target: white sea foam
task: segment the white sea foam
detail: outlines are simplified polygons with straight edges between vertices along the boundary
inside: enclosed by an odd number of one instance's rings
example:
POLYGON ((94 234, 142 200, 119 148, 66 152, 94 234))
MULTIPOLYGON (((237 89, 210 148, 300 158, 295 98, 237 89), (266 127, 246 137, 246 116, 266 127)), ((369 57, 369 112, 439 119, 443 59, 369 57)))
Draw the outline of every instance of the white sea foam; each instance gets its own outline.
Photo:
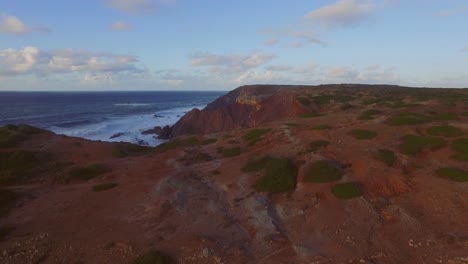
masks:
MULTIPOLYGON (((57 134, 61 134, 93 140, 97 140, 113 142, 125 141, 137 144, 143 143, 149 146, 157 146, 165 141, 156 138, 155 135, 144 135, 140 133, 151 128, 158 126, 172 125, 178 121, 182 115, 191 110, 193 108, 176 108, 173 109, 162 111, 151 114, 136 115, 117 118, 111 118, 102 122, 66 128, 60 127, 50 127, 49 129, 57 134), (111 139, 111 137, 121 132, 121 135, 111 139)), ((197 108, 202 109, 204 106, 196 107, 197 108)))
POLYGON ((131 107, 146 106, 150 105, 152 104, 144 103, 117 103, 113 105, 116 106, 126 106, 131 107))

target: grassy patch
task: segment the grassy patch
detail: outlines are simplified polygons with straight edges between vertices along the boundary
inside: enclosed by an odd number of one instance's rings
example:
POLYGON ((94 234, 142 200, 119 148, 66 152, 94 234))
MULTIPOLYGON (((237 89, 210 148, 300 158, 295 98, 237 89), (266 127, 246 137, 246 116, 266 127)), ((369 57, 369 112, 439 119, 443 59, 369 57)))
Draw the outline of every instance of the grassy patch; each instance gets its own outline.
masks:
POLYGON ((201 144, 198 138, 194 137, 189 137, 187 138, 177 138, 164 143, 160 145, 155 148, 157 152, 162 152, 181 147, 193 147, 198 146, 201 144))
POLYGON ((454 156, 452 157, 454 158, 461 161, 468 161, 468 138, 461 138, 453 141, 451 145, 452 150, 453 150, 456 152, 454 156))
POLYGON ((323 116, 324 114, 313 112, 309 112, 311 113, 304 113, 299 115, 300 118, 311 118, 323 116))
POLYGON ((468 181, 468 172, 462 169, 458 168, 451 168, 447 167, 445 168, 441 168, 436 171, 437 175, 440 177, 449 179, 453 181, 460 182, 464 182, 468 181))
POLYGON ((0 128, 0 148, 14 147, 24 141, 28 139, 31 135, 36 134, 43 132, 43 130, 27 125, 21 125, 17 126, 13 125, 6 125, 0 128))
POLYGON ((353 131, 352 129, 350 133, 354 138, 363 140, 364 139, 372 139, 376 137, 377 135, 377 133, 373 131, 366 130, 360 129, 354 129, 353 131))
POLYGON ((401 113, 389 119, 389 124, 392 125, 396 126, 405 125, 416 125, 430 122, 434 119, 430 116, 425 114, 417 113, 401 113))
POLYGON ((122 158, 130 156, 136 156, 145 154, 150 152, 155 149, 151 147, 142 146, 128 143, 116 143, 112 151, 112 156, 118 158, 122 158))
POLYGON ((241 154, 241 150, 240 147, 235 147, 233 148, 224 148, 222 152, 224 157, 233 157, 237 156, 241 154))
POLYGON ((332 129, 333 127, 329 125, 323 124, 322 125, 318 125, 312 128, 314 130, 321 130, 332 129))
POLYGON ((463 131, 456 127, 448 125, 443 125, 441 126, 434 126, 430 127, 427 131, 428 134, 434 136, 453 137, 455 137, 460 136, 464 134, 463 131))
POLYGON ((297 168, 292 161, 286 158, 273 158, 265 162, 265 175, 257 180, 254 186, 257 191, 262 192, 283 192, 290 191, 294 189, 296 184, 297 168))
POLYGON ((251 130, 243 136, 243 139, 247 141, 248 141, 248 145, 251 146, 253 145, 262 139, 264 135, 271 131, 271 129, 265 128, 258 128, 260 129, 255 129, 251 130))
POLYGON ((86 167, 80 167, 72 169, 69 174, 73 178, 83 180, 88 180, 103 174, 110 172, 111 170, 105 166, 101 164, 93 164, 86 167))
POLYGON ((105 191, 113 188, 118 186, 118 184, 116 183, 106 183, 102 184, 95 185, 92 187, 92 191, 97 192, 105 191))
POLYGON ((362 192, 361 188, 359 184, 354 182, 347 182, 349 183, 345 183, 337 184, 331 187, 331 192, 339 199, 343 199, 348 200, 346 199, 351 199, 362 196, 362 192))
POLYGON ((314 140, 316 141, 312 141, 309 145, 308 151, 313 152, 315 152, 322 148, 323 148, 327 147, 330 143, 329 141, 323 140, 314 140))
POLYGON ((402 144, 400 145, 400 149, 403 154, 412 155, 422 152, 425 149, 436 150, 444 147, 448 144, 444 139, 435 137, 429 137, 413 135, 407 135, 402 138, 402 144))
POLYGON ((375 159, 384 163, 388 165, 389 166, 393 166, 396 161, 396 157, 393 151, 386 149, 379 149, 374 155, 374 157, 375 159))
POLYGON ((208 145, 216 143, 218 140, 215 138, 208 138, 210 139, 206 139, 201 142, 201 145, 208 145))
POLYGON ((431 117, 434 121, 447 121, 458 120, 458 117, 456 113, 429 113, 431 117))
POLYGON ((370 110, 363 111, 358 118, 360 120, 369 120, 374 119, 374 115, 382 114, 383 112, 383 111, 375 109, 368 109, 370 110))
POLYGON ((296 98, 298 102, 299 101, 302 104, 306 106, 309 106, 312 102, 311 100, 306 97, 301 96, 296 98))
POLYGON ((274 158, 272 158, 268 156, 264 156, 266 157, 257 158, 253 158, 248 160, 248 162, 240 169, 244 172, 246 172, 259 171, 265 168, 266 164, 274 158))
POLYGON ((300 126, 296 123, 285 123, 284 125, 288 126, 289 127, 296 127, 300 126))
POLYGON ((0 189, 0 218, 6 216, 9 212, 15 205, 18 199, 19 199, 19 195, 13 191, 4 189, 0 189))
POLYGON ((26 151, 24 150, 17 150, 10 152, 0 152, 0 184, 12 184, 17 183, 31 174, 33 170, 43 164, 44 159, 46 159, 46 153, 26 151))
POLYGON ((316 161, 307 167, 305 172, 304 179, 307 182, 323 183, 332 182, 341 179, 343 173, 329 162, 325 161, 316 161))
POLYGON ((171 257, 167 256, 160 252, 156 250, 152 249, 140 255, 133 259, 132 264, 170 264, 174 263, 174 261, 171 257))

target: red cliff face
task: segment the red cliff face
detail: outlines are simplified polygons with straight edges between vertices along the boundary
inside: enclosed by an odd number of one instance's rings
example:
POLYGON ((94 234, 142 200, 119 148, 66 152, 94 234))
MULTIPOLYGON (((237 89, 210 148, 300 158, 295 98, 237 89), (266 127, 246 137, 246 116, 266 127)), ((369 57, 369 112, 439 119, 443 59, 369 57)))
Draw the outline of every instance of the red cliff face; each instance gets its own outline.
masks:
POLYGON ((181 118, 172 128, 171 135, 172 137, 189 134, 200 134, 226 131, 240 128, 253 127, 268 122, 291 116, 295 116, 301 113, 318 110, 314 104, 305 106, 296 100, 297 96, 295 90, 281 89, 282 86, 251 85, 253 86, 242 86, 219 98, 205 107, 203 110, 194 109, 181 118))

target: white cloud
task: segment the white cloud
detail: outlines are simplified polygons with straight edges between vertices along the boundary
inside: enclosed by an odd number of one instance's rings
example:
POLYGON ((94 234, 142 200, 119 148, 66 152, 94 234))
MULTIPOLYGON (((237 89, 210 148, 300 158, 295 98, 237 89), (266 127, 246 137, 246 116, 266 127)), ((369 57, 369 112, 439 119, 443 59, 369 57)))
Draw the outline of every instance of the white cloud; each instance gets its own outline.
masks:
POLYGON ((269 28, 259 30, 260 34, 267 36, 269 38, 263 43, 268 46, 276 45, 281 40, 285 40, 291 42, 286 46, 294 48, 302 47, 305 43, 313 44, 326 45, 326 42, 320 39, 316 32, 310 29, 309 26, 303 25, 298 25, 294 26, 290 26, 286 28, 275 29, 269 28))
POLYGON ((32 71, 36 64, 38 60, 39 50, 34 47, 26 47, 21 50, 12 49, 8 49, 0 50, 0 76, 13 76, 21 74, 26 74, 32 71))
POLYGON ((242 84, 254 84, 266 83, 270 82, 275 79, 275 75, 270 71, 265 71, 261 72, 253 70, 249 70, 238 77, 236 78, 235 82, 242 84))
POLYGON ((293 67, 292 67, 288 65, 270 65, 265 67, 265 69, 269 71, 277 72, 279 71, 284 72, 293 70, 293 67))
POLYGON ((467 46, 460 51, 462 52, 468 52, 468 46, 467 46))
POLYGON ((109 84, 113 83, 113 79, 112 74, 108 73, 86 73, 80 83, 84 85, 96 85, 109 84))
POLYGON ((132 28, 131 24, 128 23, 124 21, 117 21, 111 25, 111 30, 116 31, 127 31, 131 29, 132 28))
POLYGON ((270 61, 274 58, 274 55, 269 53, 258 52, 245 55, 222 55, 207 53, 197 53, 189 57, 192 66, 201 67, 208 67, 210 72, 219 73, 233 73, 240 72, 260 66, 270 61))
POLYGON ((19 19, 15 16, 3 16, 0 22, 0 33, 15 34, 24 34, 30 32, 30 30, 26 24, 25 24, 19 19))
POLYGON ((335 3, 330 5, 324 6, 307 14, 305 18, 318 22, 322 26, 329 29, 348 26, 357 24, 369 18, 375 9, 375 7, 372 0, 339 0, 335 3))
POLYGON ((134 14, 136 15, 141 14, 151 13, 155 11, 162 6, 172 4, 176 2, 176 0, 107 0, 107 4, 110 8, 121 11, 125 13, 134 14))
POLYGON ((275 38, 272 38, 268 39, 263 43, 267 46, 273 46, 279 43, 279 40, 275 38))
POLYGON ((468 7, 464 6, 466 7, 462 7, 445 10, 439 12, 434 15, 441 17, 445 17, 461 15, 467 13, 468 13, 468 7))

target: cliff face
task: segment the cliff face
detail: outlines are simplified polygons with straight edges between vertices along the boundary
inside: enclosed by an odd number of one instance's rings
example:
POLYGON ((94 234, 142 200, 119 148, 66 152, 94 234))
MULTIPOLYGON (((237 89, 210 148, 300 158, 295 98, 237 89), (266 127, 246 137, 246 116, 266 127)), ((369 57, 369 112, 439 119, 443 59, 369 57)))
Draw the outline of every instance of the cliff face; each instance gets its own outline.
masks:
POLYGON ((297 96, 294 89, 282 89, 282 86, 250 85, 252 86, 242 86, 219 98, 205 107, 203 110, 194 109, 181 118, 172 128, 171 135, 173 137, 188 134, 200 134, 227 131, 240 128, 253 127, 268 122, 290 116, 294 116, 303 113, 317 110, 317 106, 313 104, 306 106, 297 101, 297 96))

